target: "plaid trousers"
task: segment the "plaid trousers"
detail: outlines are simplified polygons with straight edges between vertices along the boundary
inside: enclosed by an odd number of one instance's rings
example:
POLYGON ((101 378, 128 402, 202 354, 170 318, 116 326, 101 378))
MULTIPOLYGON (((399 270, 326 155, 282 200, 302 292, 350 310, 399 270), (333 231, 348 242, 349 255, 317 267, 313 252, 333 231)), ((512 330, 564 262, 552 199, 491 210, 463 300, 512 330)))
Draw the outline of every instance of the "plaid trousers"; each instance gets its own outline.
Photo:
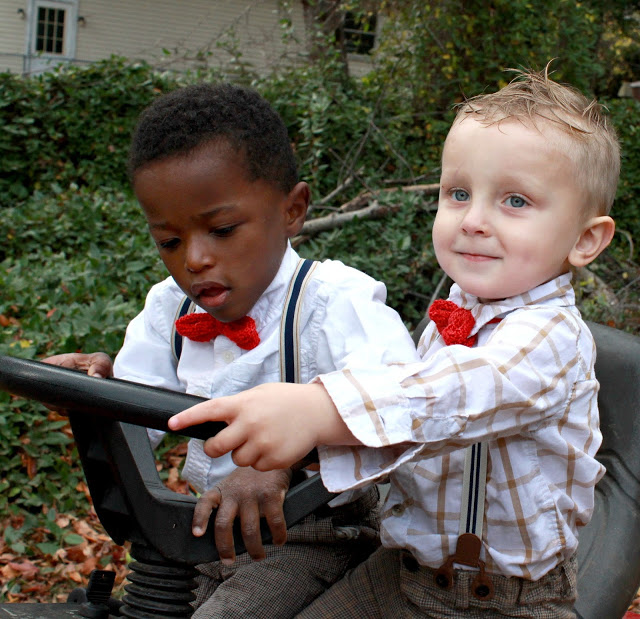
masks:
POLYGON ((451 618, 484 619, 507 617, 534 619, 574 619, 573 605, 576 599, 577 563, 573 556, 537 581, 528 581, 521 578, 491 574, 495 592, 492 600, 478 600, 471 594, 471 585, 476 575, 475 571, 455 570, 454 585, 450 590, 442 590, 434 583, 435 570, 419 565, 413 556, 406 551, 380 548, 297 616, 301 619, 407 619, 420 618, 447 619, 451 618))
POLYGON ((379 545, 379 519, 377 507, 379 495, 376 487, 372 487, 364 496, 349 504, 335 508, 324 506, 287 531, 287 542, 284 546, 265 545, 266 559, 256 562, 246 553, 239 555, 233 565, 227 566, 218 561, 197 566, 200 572, 196 594, 194 619, 234 618, 269 619, 287 619, 293 617, 341 578, 350 569, 368 557, 379 545))

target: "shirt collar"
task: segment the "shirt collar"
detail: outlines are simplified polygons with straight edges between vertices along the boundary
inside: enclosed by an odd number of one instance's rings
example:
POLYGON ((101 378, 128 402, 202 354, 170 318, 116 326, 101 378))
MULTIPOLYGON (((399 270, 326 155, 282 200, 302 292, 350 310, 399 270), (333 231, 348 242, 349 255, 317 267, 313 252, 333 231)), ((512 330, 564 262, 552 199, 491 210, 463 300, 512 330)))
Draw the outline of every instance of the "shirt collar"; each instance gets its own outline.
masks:
POLYGON ((290 282, 300 258, 288 241, 286 250, 277 273, 267 288, 259 298, 248 314, 255 320, 258 332, 274 320, 280 320, 287 291, 290 282))
POLYGON ((476 322, 471 334, 475 333, 494 318, 502 318, 507 314, 516 309, 528 306, 539 305, 550 305, 563 307, 575 305, 575 294, 571 283, 572 273, 565 273, 552 280, 522 294, 500 300, 488 302, 483 302, 475 296, 465 293, 456 283, 451 287, 449 299, 461 307, 470 310, 476 322))

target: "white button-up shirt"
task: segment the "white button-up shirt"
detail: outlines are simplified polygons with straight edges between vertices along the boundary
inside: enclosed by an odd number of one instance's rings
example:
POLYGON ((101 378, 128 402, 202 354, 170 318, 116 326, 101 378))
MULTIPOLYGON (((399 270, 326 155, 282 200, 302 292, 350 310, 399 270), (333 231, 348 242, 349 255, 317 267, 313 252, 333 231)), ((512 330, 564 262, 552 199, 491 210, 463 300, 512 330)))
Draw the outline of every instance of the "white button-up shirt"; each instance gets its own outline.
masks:
MULTIPOLYGON (((144 309, 128 326, 123 347, 115 361, 114 374, 119 378, 209 398, 231 395, 260 384, 280 381, 280 325, 287 289, 299 260, 297 253, 289 246, 274 279, 249 313, 255 321, 261 342, 254 350, 244 351, 223 335, 203 344, 184 338, 179 364, 172 353, 171 342, 175 317, 184 295, 171 277, 155 285, 148 294, 144 309)), ((308 382, 318 374, 348 367, 359 367, 418 359, 414 344, 397 313, 385 305, 386 289, 382 283, 338 261, 327 260, 317 266, 307 286, 301 307, 299 351, 301 382, 308 382)), ((197 491, 204 492, 235 469, 230 454, 214 459, 209 458, 203 451, 203 441, 191 438, 183 475, 197 491)), ((151 435, 159 440, 160 433, 151 430, 151 435)))
POLYGON ((332 491, 343 491, 390 475, 391 487, 382 515, 382 543, 389 548, 408 548, 422 564, 438 568, 455 549, 458 533, 465 448, 472 443, 488 442, 488 456, 482 557, 489 571, 536 580, 576 551, 578 527, 590 521, 594 503, 594 486, 605 470, 593 457, 601 443, 597 405, 598 384, 594 375, 595 344, 576 307, 569 273, 520 296, 485 304, 453 285, 449 299, 472 312, 479 341, 473 349, 462 345, 445 346, 433 322, 428 325, 417 349, 423 360, 417 364, 397 364, 387 368, 350 369, 320 377, 352 433, 368 448, 320 447, 322 481, 332 491), (493 318, 503 318, 498 324, 488 324, 493 318))

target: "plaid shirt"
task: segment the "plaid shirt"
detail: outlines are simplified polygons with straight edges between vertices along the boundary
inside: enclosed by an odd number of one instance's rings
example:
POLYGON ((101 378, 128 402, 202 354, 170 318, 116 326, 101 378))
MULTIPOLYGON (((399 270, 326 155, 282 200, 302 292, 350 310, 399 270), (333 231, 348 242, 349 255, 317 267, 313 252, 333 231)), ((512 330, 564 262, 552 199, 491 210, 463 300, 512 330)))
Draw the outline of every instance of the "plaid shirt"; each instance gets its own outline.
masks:
POLYGON ((476 442, 487 442, 489 448, 482 558, 489 571, 536 580, 577 550, 577 528, 590 520, 594 502, 594 486, 605 470, 593 457, 601 443, 597 405, 598 384, 594 376, 595 344, 576 307, 569 273, 520 296, 485 304, 453 285, 449 299, 471 311, 476 321, 472 334, 478 333, 478 345, 472 349, 461 345, 445 346, 432 322, 428 325, 418 348, 422 362, 375 367, 355 367, 320 377, 350 430, 366 447, 320 447, 322 479, 331 491, 345 490, 389 475, 391 486, 383 511, 382 541, 386 547, 409 549, 424 566, 439 567, 455 549, 458 531, 465 447, 476 442), (489 324, 493 318, 503 319, 497 324, 489 324))

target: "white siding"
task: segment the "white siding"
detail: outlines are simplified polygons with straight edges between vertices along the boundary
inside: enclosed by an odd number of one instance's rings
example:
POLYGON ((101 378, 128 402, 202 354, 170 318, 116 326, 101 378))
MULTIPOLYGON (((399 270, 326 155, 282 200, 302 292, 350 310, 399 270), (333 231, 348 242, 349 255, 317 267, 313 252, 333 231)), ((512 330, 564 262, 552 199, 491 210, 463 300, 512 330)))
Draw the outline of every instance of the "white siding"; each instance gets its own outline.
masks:
MULTIPOLYGON (((241 61, 248 63, 258 72, 263 73, 284 63, 292 63, 304 56, 305 31, 302 2, 290 2, 290 13, 281 11, 279 0, 78 0, 77 12, 80 22, 73 25, 75 32, 75 62, 79 64, 107 58, 114 54, 136 60, 145 60, 157 67, 178 70, 208 67, 220 68, 226 66, 233 58, 221 45, 225 43, 242 53, 241 61), (286 46, 283 42, 280 21, 284 18, 291 18, 297 43, 293 40, 286 46), (202 61, 195 59, 197 52, 204 52, 202 61), (164 54, 163 49, 171 50, 171 55, 164 54)), ((0 0, 0 69, 20 73, 27 64, 22 57, 26 53, 27 21, 18 12, 19 8, 28 13, 29 0, 0 0)), ((349 62, 352 75, 361 76, 371 69, 368 58, 350 55, 349 62)))
MULTIPOLYGON (((284 51, 279 20, 284 16, 278 12, 278 0, 229 1, 221 0, 79 0, 78 15, 84 17, 85 25, 78 25, 76 56, 79 61, 90 61, 108 57, 113 53, 135 59, 144 59, 152 63, 182 70, 186 66, 202 66, 202 63, 186 63, 181 59, 194 56, 197 52, 209 50, 214 54, 206 59, 210 66, 221 66, 230 60, 230 54, 216 47, 216 42, 221 41, 231 28, 235 29, 237 45, 243 55, 242 60, 252 63, 261 72, 280 60, 284 51), (163 48, 176 52, 169 57, 163 54, 163 48)), ((301 35, 304 29, 301 3, 294 3, 293 16, 297 34, 301 35)))
POLYGON ((26 18, 22 18, 18 11, 20 9, 24 10, 26 16, 27 2, 24 0, 0 0, 0 71, 10 71, 18 73, 22 72, 23 68, 23 55, 25 52, 27 24, 26 18))

